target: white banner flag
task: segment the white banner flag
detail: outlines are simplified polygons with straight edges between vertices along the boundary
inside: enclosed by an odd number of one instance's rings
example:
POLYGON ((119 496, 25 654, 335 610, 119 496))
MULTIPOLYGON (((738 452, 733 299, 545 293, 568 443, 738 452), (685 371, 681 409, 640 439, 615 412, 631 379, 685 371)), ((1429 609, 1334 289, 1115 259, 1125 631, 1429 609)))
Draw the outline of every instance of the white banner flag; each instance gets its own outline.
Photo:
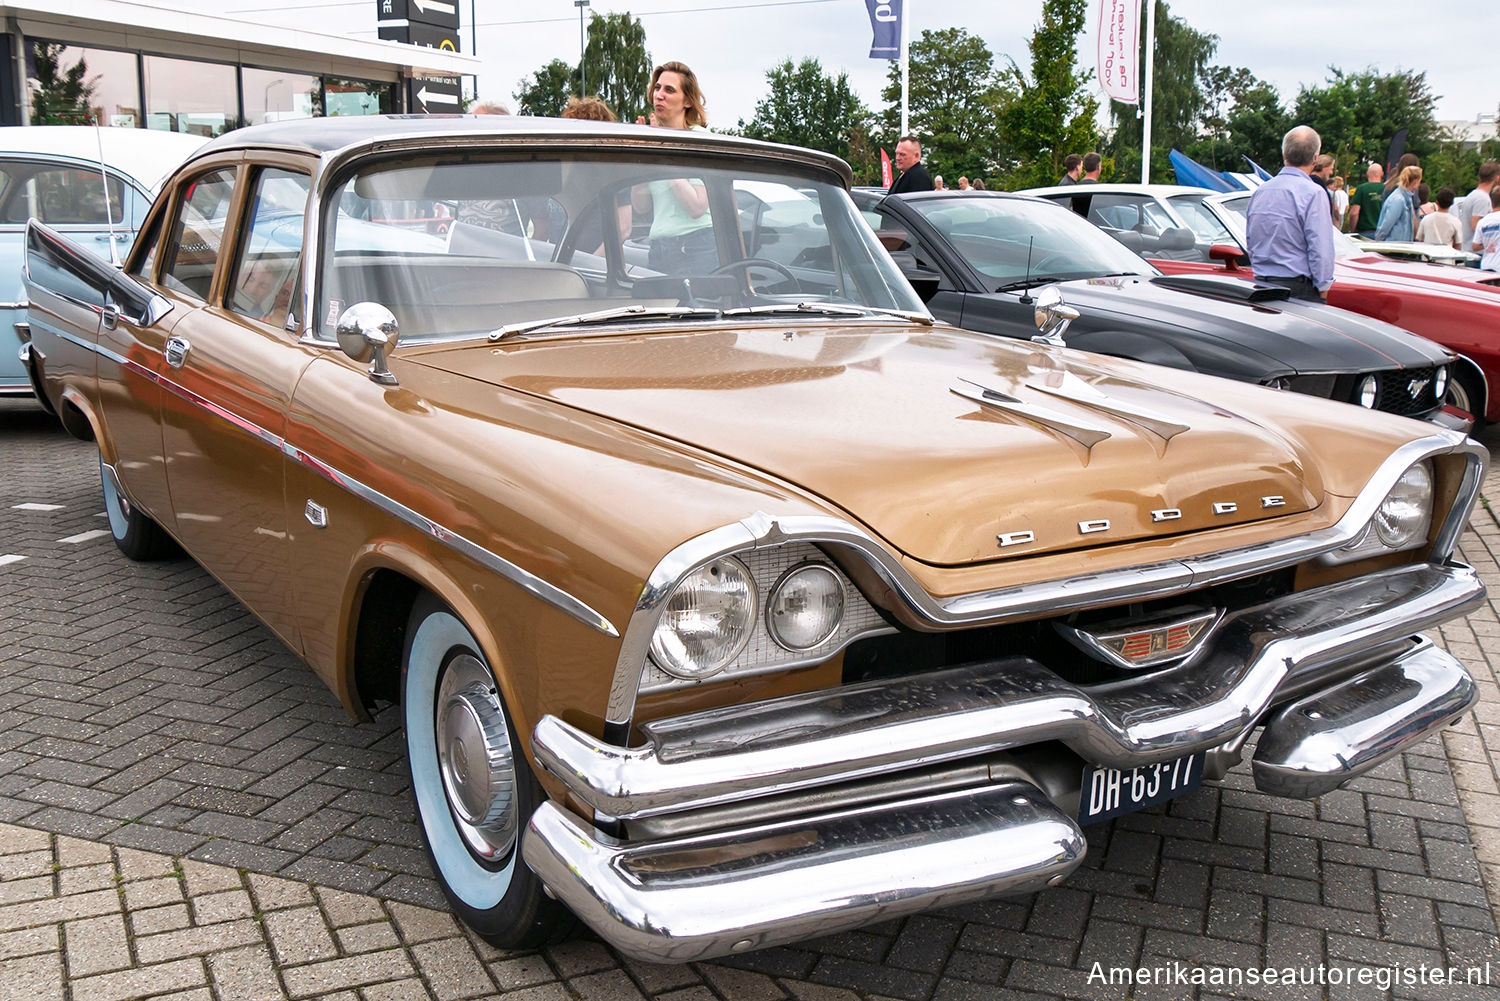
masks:
POLYGON ((1100 20, 1098 34, 1098 54, 1097 75, 1108 99, 1135 105, 1139 100, 1139 33, 1141 0, 1100 0, 1100 20))

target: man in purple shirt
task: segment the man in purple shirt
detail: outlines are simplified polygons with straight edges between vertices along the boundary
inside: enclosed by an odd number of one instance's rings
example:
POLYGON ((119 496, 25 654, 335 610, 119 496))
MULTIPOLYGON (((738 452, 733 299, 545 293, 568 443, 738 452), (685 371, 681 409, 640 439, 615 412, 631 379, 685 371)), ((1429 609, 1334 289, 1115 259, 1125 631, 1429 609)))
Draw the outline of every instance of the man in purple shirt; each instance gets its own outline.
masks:
POLYGON ((1289 288, 1293 297, 1324 302, 1333 280, 1334 252, 1327 194, 1309 175, 1322 146, 1318 133, 1308 126, 1297 126, 1285 134, 1282 145, 1284 166, 1278 175, 1257 188, 1250 200, 1247 212, 1247 246, 1255 279, 1289 288))

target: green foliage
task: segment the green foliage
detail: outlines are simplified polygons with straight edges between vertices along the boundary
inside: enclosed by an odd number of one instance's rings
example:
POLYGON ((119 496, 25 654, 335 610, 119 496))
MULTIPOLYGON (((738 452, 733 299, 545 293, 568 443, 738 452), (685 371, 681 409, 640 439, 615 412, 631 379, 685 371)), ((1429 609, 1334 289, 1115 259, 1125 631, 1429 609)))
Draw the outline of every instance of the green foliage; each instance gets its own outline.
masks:
POLYGON ((81 57, 73 66, 65 68, 60 65, 65 46, 60 43, 34 42, 32 48, 31 107, 30 124, 90 124, 93 120, 91 105, 98 77, 88 78, 85 62, 81 57))
POLYGON ((1312 126, 1322 136, 1324 151, 1336 156, 1341 171, 1356 171, 1374 160, 1383 163, 1391 140, 1400 128, 1408 129, 1406 149, 1424 160, 1438 150, 1440 138, 1435 118, 1435 99, 1423 72, 1400 71, 1381 75, 1372 69, 1350 74, 1331 67, 1325 87, 1303 87, 1295 101, 1294 121, 1312 126))
POLYGON ((1209 66, 1201 77, 1205 101, 1198 139, 1182 149, 1184 153, 1214 170, 1248 171, 1245 156, 1273 172, 1280 168, 1280 141, 1291 125, 1274 87, 1258 79, 1245 68, 1209 66))
MULTIPOLYGON (((1183 20, 1172 15, 1165 0, 1155 0, 1154 82, 1152 92, 1151 181, 1170 181, 1173 175, 1167 155, 1171 148, 1184 149, 1198 139, 1198 129, 1206 107, 1206 95, 1199 82, 1217 48, 1218 36, 1196 31, 1183 20)), ((1139 180, 1142 126, 1135 107, 1113 103, 1110 110, 1114 125, 1111 146, 1118 168, 1128 180, 1139 180)), ((1145 80, 1143 47, 1139 78, 1145 80)), ((1146 37, 1143 8, 1141 39, 1146 37)))
POLYGON ((850 87, 846 73, 841 72, 836 78, 826 74, 817 58, 807 58, 795 66, 790 58, 766 72, 769 94, 757 103, 754 116, 748 124, 741 120, 737 132, 751 138, 790 144, 826 151, 851 161, 851 167, 868 167, 872 156, 878 173, 878 153, 868 141, 871 114, 850 87), (856 133, 865 140, 858 153, 866 162, 859 165, 853 163, 856 133))
POLYGON ((1447 131, 1440 129, 1437 150, 1421 159, 1425 181, 1434 193, 1444 186, 1452 188, 1458 197, 1467 194, 1476 185, 1479 166, 1486 161, 1500 161, 1500 139, 1491 139, 1472 147, 1468 147, 1447 131))
POLYGON ((1091 72, 1081 71, 1075 62, 1077 37, 1084 26, 1089 0, 1044 0, 1041 20, 1030 39, 1031 71, 1029 80, 1012 59, 1006 78, 1016 90, 1016 96, 1001 112, 1001 124, 1018 164, 1009 173, 1006 184, 1020 187, 1048 185, 1056 182, 1063 172, 1062 162, 1067 153, 1086 153, 1100 145, 1095 120, 1099 104, 1090 91, 1091 72))
POLYGON ((534 73, 532 77, 518 82, 518 88, 514 93, 520 114, 555 117, 560 115, 574 89, 574 82, 577 76, 575 69, 561 59, 554 59, 534 73))
MULTIPOLYGON (((911 42, 909 53, 909 129, 922 143, 929 172, 950 177, 988 175, 996 163, 1009 163, 1013 157, 999 126, 1001 112, 1013 96, 996 73, 992 54, 983 41, 959 27, 923 31, 920 39, 911 42)), ((889 104, 881 117, 882 141, 893 149, 900 130, 900 66, 893 60, 881 98, 889 104)))
POLYGON ((639 18, 632 17, 628 12, 592 15, 589 21, 584 55, 588 92, 600 97, 622 121, 630 122, 650 112, 649 81, 654 66, 646 46, 645 30, 639 18))

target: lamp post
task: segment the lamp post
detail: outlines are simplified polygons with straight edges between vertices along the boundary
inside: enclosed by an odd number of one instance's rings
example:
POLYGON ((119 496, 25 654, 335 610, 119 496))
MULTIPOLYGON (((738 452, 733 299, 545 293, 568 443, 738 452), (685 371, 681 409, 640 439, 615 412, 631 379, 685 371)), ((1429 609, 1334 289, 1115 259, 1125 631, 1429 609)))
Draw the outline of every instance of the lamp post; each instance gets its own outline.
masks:
POLYGON ((580 97, 586 96, 585 39, 584 10, 590 6, 591 0, 574 0, 574 5, 579 11, 580 37, 580 97))

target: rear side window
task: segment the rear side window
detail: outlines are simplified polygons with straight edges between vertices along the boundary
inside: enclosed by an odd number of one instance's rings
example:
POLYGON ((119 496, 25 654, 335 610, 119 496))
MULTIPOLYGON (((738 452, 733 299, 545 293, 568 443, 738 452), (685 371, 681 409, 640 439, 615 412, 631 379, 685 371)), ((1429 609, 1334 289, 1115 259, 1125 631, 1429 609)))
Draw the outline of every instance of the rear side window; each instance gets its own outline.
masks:
POLYGON ((162 265, 161 284, 179 293, 206 301, 221 248, 235 180, 235 169, 231 167, 208 172, 178 189, 179 202, 171 231, 162 249, 162 265))
POLYGON ((111 222, 118 226, 124 224, 127 196, 134 193, 117 177, 108 176, 109 205, 105 200, 106 180, 99 170, 63 165, 50 165, 24 161, 0 162, 0 170, 5 176, 4 188, 0 195, 4 199, 3 222, 19 225, 34 217, 49 225, 83 225, 105 227, 111 222))

